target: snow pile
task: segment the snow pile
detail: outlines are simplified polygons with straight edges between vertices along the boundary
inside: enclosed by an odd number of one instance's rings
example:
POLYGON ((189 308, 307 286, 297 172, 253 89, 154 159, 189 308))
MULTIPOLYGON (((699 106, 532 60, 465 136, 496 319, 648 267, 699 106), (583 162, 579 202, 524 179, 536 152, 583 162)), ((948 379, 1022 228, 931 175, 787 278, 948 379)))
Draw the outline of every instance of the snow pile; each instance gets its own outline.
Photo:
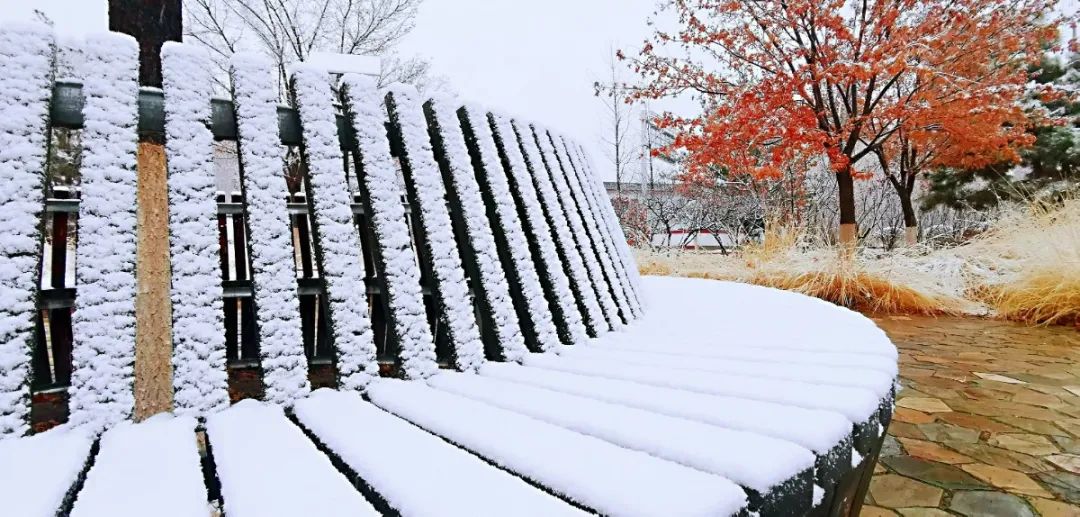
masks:
POLYGON ((44 173, 46 166, 47 126, 51 88, 53 34, 45 27, 34 25, 8 25, 0 29, 0 111, 0 181, 3 187, 0 191, 0 439, 24 435, 29 429, 30 362, 35 338, 37 268, 42 241, 39 226, 44 205, 44 173))
POLYGON ((576 289, 579 303, 584 307, 585 324, 591 331, 591 336, 597 336, 609 330, 604 318, 595 292, 591 286, 581 253, 574 240, 574 236, 569 227, 569 220, 559 201, 547 170, 548 164, 546 159, 542 157, 529 127, 513 120, 512 125, 530 171, 541 202, 551 223, 556 243, 560 249, 572 282, 572 288, 576 289))
POLYGON ((328 75, 324 72, 300 65, 293 75, 293 86, 303 129, 304 153, 307 166, 307 184, 311 192, 307 197, 313 217, 320 271, 326 288, 327 308, 330 320, 340 387, 350 390, 362 390, 378 372, 376 353, 368 310, 364 264, 360 240, 351 208, 351 196, 342 167, 343 157, 339 144, 331 86, 328 75))
POLYGON ((483 109, 473 106, 466 106, 460 112, 462 125, 467 135, 471 135, 482 171, 477 171, 478 175, 483 177, 493 203, 499 226, 507 243, 509 252, 520 283, 516 288, 521 291, 541 351, 551 351, 561 346, 548 304, 532 259, 527 240, 511 193, 509 184, 496 150, 490 126, 483 109))
POLYGON ((85 468, 93 441, 89 435, 67 428, 57 428, 34 436, 0 441, 0 509, 5 516, 32 517, 54 517, 71 489, 85 468))
POLYGON ((562 149, 555 145, 552 137, 547 130, 533 126, 534 134, 538 141, 539 147, 547 162, 555 190, 559 195, 581 250, 587 270, 598 295, 598 299, 609 324, 613 330, 620 330, 624 324, 621 320, 601 263, 605 260, 586 224, 589 219, 588 207, 583 204, 579 205, 580 199, 575 200, 575 195, 570 186, 572 171, 571 165, 562 149))
POLYGON ((404 375, 412 380, 426 378, 437 371, 434 340, 426 316, 420 284, 420 273, 412 247, 405 211, 401 201, 403 191, 397 179, 396 165, 390 151, 385 128, 386 110, 380 94, 376 91, 374 80, 364 76, 349 74, 342 77, 342 87, 347 117, 356 135, 360 157, 358 166, 362 172, 357 175, 375 238, 375 254, 378 270, 385 284, 390 328, 399 346, 399 355, 404 375))
POLYGON ((297 403, 295 409, 297 420, 351 469, 394 510, 403 515, 445 515, 452 516, 487 515, 517 515, 526 516, 583 515, 580 511, 513 476, 393 415, 389 414, 362 400, 359 395, 328 390, 317 390, 307 399, 297 403))
POLYGON ((70 421, 75 424, 85 424, 97 431, 128 418, 134 408, 133 385, 134 381, 136 270, 136 157, 137 149, 138 43, 129 36, 113 33, 88 36, 82 56, 83 92, 85 96, 79 225, 79 254, 76 269, 79 285, 76 306, 72 316, 73 343, 72 356, 73 367, 70 396, 70 421))
POLYGON ((570 286, 570 282, 552 238, 552 233, 531 178, 532 172, 523 155, 508 117, 493 114, 489 117, 493 127, 496 143, 508 165, 507 172, 523 208, 525 219, 534 236, 534 244, 539 251, 539 257, 544 266, 547 277, 545 284, 550 285, 553 292, 553 308, 557 309, 566 328, 565 344, 583 344, 587 338, 587 333, 570 286))
POLYGON ((302 345, 302 334, 296 285, 290 222, 285 198, 284 153, 279 137, 275 87, 269 62, 256 54, 236 54, 232 59, 232 71, 246 217, 248 229, 256 321, 259 331, 259 345, 267 400, 287 406, 310 391, 306 359, 302 345))
POLYGON ((429 124, 438 135, 445 158, 444 166, 448 169, 443 173, 448 179, 446 186, 464 224, 468 242, 459 244, 470 247, 476 264, 479 288, 477 293, 487 303, 481 304, 490 314, 504 360, 518 362, 527 351, 524 341, 506 277, 499 260, 496 244, 456 112, 450 101, 443 98, 435 98, 428 103, 429 124))
POLYGON ((224 514, 233 517, 293 517, 303 515, 316 515, 322 517, 348 517, 380 515, 335 468, 330 461, 285 415, 282 408, 247 399, 209 418, 206 427, 224 502, 224 514))
POLYGON ((220 266, 216 258, 219 250, 215 178, 213 164, 213 138, 208 126, 211 116, 210 100, 213 90, 210 59, 204 50, 167 41, 162 48, 162 69, 165 100, 165 124, 168 165, 169 236, 172 269, 173 377, 175 408, 176 414, 200 416, 221 410, 229 404, 220 266))
POLYGON ((522 415, 434 389, 422 384, 383 379, 370 385, 367 393, 375 404, 466 449, 474 452, 492 463, 551 489, 566 498, 601 514, 612 515, 731 515, 746 505, 746 495, 739 487, 727 479, 631 450, 522 415))
POLYGON ((147 515, 149 508, 156 517, 205 517, 207 513, 207 491, 204 485, 202 467, 195 437, 196 421, 191 417, 176 417, 166 414, 159 414, 139 424, 124 422, 104 434, 101 439, 100 449, 72 508, 71 517, 137 517, 147 515))
POLYGON ((475 371, 484 361, 484 351, 475 317, 473 301, 470 294, 446 202, 446 191, 439 168, 435 162, 431 142, 418 93, 414 87, 396 83, 391 88, 386 101, 391 123, 399 133, 403 151, 400 159, 410 195, 410 202, 419 208, 419 232, 425 245, 433 276, 433 288, 454 352, 455 367, 462 371, 475 371))
POLYGON ((436 388, 604 440, 614 444, 724 477, 759 492, 766 492, 802 471, 813 467, 815 456, 810 451, 789 442, 752 433, 731 430, 702 423, 593 399, 485 377, 444 373, 429 379, 428 383, 436 388))
POLYGON ((602 222, 603 215, 599 204, 585 178, 584 165, 580 158, 562 136, 556 138, 557 144, 567 157, 570 166, 567 172, 567 181, 583 212, 588 211, 587 217, 583 217, 588 231, 592 232, 594 242, 603 257, 601 264, 608 278, 616 301, 628 321, 640 317, 640 311, 629 280, 625 275, 622 262, 615 247, 610 230, 602 222))

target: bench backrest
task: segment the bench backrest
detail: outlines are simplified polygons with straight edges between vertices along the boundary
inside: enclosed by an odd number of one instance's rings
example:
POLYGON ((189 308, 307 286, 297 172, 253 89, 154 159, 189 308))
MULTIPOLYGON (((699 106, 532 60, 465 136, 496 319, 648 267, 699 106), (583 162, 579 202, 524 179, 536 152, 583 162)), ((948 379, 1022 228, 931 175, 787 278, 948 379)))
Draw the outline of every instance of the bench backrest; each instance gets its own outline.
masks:
POLYGON ((0 437, 26 434, 31 387, 63 386, 70 374, 70 421, 102 428, 132 416, 135 345, 137 162, 140 133, 164 136, 168 173, 174 391, 176 412, 203 416, 229 404, 227 365, 250 361, 261 369, 265 399, 286 405, 310 391, 309 368, 328 367, 339 388, 360 390, 379 372, 424 379, 442 366, 469 372, 487 360, 519 361, 526 353, 550 351, 624 326, 643 314, 642 294, 637 271, 607 195, 581 145, 541 127, 445 99, 425 100, 408 85, 378 90, 371 78, 347 75, 336 81, 325 72, 301 66, 292 75, 293 108, 279 107, 272 66, 255 55, 236 55, 231 62, 232 100, 214 99, 210 59, 194 47, 169 42, 162 51, 164 88, 159 91, 137 87, 138 46, 132 39, 115 33, 89 37, 79 48, 78 82, 54 82, 56 50, 51 32, 31 26, 0 27, 0 287, 0 437), (55 186, 56 138, 76 136, 78 184, 55 186), (240 192, 220 191, 214 177, 227 148, 235 149, 239 164, 240 192), (75 286, 68 272, 76 254, 75 286))

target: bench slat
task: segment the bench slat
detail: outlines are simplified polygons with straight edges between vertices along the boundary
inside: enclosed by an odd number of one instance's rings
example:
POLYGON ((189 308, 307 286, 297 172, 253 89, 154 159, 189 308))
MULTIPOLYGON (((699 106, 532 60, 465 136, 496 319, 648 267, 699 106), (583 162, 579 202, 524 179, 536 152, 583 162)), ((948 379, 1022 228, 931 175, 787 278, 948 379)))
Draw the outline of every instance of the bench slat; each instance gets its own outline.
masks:
POLYGON ((0 441, 0 497, 5 515, 24 517, 53 517, 58 514, 85 470, 92 449, 93 441, 89 434, 66 428, 57 428, 37 435, 0 441))

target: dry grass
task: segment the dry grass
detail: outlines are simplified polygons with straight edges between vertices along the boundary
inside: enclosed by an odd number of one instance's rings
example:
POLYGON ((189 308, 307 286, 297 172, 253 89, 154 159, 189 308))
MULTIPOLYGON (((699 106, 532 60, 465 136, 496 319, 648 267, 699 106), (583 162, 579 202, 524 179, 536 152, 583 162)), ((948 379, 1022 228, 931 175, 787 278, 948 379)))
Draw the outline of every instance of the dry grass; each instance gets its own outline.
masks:
POLYGON ((1000 228, 958 248, 936 250, 912 249, 876 255, 866 252, 851 256, 832 248, 814 248, 805 245, 805 235, 789 229, 770 228, 764 245, 749 247, 731 256, 710 252, 660 252, 639 250, 638 260, 642 274, 683 276, 745 282, 799 292, 867 313, 918 314, 989 314, 1033 324, 1071 324, 1080 322, 1080 199, 1054 206, 1034 205, 1010 215, 996 226, 1000 228))

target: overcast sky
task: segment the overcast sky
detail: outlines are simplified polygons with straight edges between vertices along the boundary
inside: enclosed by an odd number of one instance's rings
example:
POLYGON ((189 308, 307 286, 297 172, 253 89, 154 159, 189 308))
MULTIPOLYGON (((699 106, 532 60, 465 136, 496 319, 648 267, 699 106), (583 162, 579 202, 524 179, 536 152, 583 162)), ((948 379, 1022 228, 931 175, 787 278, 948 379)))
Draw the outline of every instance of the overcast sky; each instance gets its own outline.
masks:
MULTIPOLYGON (((434 72, 447 78, 452 88, 465 100, 478 102, 496 110, 542 123, 581 141, 591 148, 600 170, 609 171, 600 141, 607 121, 602 101, 593 95, 593 82, 604 77, 611 48, 637 49, 649 32, 645 22, 657 0, 425 0, 412 34, 402 43, 401 52, 406 55, 419 54, 431 60, 434 72)), ((0 19, 29 19, 36 7, 50 16, 61 32, 78 35, 107 29, 107 0, 0 0, 0 19)), ((1061 8, 1067 13, 1075 13, 1079 0, 1063 0, 1061 8)))

